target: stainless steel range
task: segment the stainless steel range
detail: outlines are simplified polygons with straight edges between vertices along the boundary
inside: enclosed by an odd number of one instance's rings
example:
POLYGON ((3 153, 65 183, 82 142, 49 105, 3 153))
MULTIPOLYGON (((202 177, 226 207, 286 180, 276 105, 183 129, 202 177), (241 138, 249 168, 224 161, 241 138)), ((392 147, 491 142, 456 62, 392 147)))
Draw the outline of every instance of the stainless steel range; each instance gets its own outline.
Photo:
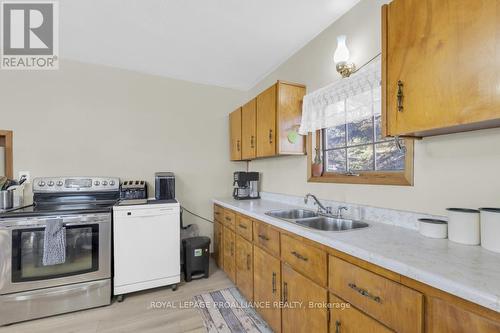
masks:
POLYGON ((0 213, 0 325, 110 304, 111 296, 111 232, 112 206, 119 200, 119 179, 106 177, 52 177, 35 179, 33 183, 34 206, 0 213), (51 223, 59 223, 65 228, 65 261, 58 265, 43 265, 45 227, 51 223))

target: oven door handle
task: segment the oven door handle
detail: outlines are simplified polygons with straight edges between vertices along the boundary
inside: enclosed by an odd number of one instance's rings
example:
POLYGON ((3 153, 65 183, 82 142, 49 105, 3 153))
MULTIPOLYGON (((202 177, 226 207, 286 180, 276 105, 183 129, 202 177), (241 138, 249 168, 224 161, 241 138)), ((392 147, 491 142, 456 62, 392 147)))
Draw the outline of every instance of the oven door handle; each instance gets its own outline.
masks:
MULTIPOLYGON (((110 216, 100 216, 84 217, 78 216, 80 217, 62 218, 64 226, 83 226, 92 224, 107 223, 111 222, 110 216)), ((41 228, 45 228, 48 220, 56 220, 59 218, 51 218, 47 219, 40 219, 38 223, 20 223, 4 224, 0 225, 0 230, 16 230, 20 229, 41 228)))

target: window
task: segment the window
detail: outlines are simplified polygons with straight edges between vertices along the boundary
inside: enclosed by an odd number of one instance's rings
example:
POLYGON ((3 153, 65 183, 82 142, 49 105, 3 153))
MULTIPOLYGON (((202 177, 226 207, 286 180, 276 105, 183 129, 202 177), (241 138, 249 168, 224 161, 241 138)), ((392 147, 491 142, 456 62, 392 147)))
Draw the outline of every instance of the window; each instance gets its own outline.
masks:
POLYGON ((301 123, 299 133, 308 135, 308 181, 313 182, 325 182, 367 184, 402 185, 413 185, 413 141, 408 139, 398 140, 384 137, 382 131, 383 126, 381 88, 381 66, 380 57, 378 57, 348 78, 338 80, 327 86, 309 94, 304 97, 301 123))
POLYGON ((350 121, 346 120, 344 124, 322 130, 322 150, 324 173, 341 173, 356 174, 360 172, 379 171, 405 171, 405 149, 398 149, 393 138, 384 138, 381 131, 380 98, 380 88, 363 93, 354 99, 348 99, 340 103, 340 107, 344 108, 345 118, 349 119, 349 113, 358 114, 357 119, 350 121))

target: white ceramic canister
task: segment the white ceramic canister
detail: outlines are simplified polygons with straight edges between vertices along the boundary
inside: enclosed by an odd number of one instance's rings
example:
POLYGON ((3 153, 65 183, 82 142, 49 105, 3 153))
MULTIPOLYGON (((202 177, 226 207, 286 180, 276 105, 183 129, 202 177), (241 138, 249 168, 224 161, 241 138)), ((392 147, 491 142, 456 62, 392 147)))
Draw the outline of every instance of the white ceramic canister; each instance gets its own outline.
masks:
POLYGON ((418 219, 419 225, 419 232, 424 236, 432 238, 445 239, 448 235, 448 226, 447 222, 443 220, 426 218, 418 219))
POLYGON ((500 253, 500 208, 480 208, 481 239, 481 246, 486 249, 495 252, 500 253))
POLYGON ((481 240, 480 237, 480 217, 479 210, 462 208, 448 208, 448 237, 450 241, 467 245, 479 245, 481 240))

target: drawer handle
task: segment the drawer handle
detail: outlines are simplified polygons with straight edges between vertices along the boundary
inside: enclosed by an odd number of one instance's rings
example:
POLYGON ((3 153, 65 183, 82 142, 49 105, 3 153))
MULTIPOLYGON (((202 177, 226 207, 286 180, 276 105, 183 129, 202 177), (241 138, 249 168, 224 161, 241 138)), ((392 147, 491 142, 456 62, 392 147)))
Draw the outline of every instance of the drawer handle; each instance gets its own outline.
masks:
POLYGON ((246 230, 247 228, 245 225, 241 224, 239 224, 239 227, 246 230))
POLYGON ((283 302, 286 303, 288 302, 288 284, 285 282, 284 281, 283 288, 283 302))
POLYGON ((337 320, 335 323, 335 333, 340 333, 341 323, 341 322, 337 320))
POLYGON ((272 144, 273 142, 273 131, 271 128, 269 131, 269 143, 272 144))
POLYGON ((276 285, 276 274, 274 271, 272 274, 272 294, 275 294, 277 290, 276 285))
POLYGON ((247 256, 247 270, 250 271, 251 269, 251 256, 249 253, 247 256))
POLYGON ((237 151, 240 152, 240 140, 237 140, 237 151))
POLYGON ((226 216, 225 218, 227 221, 231 221, 232 219, 230 217, 226 216))
POLYGON ((378 303, 382 303, 382 301, 380 297, 379 296, 375 296, 371 294, 365 289, 359 287, 355 284, 353 283, 349 283, 348 286, 352 289, 359 293, 361 295, 369 298, 378 303))
POLYGON ((234 244, 235 243, 231 242, 231 256, 234 256, 234 244))
POLYGON ((251 136, 251 147, 253 150, 254 146, 254 136, 251 136))
POLYGON ((397 106, 398 112, 403 112, 404 107, 403 106, 403 100, 404 96, 403 89, 403 82, 400 80, 398 80, 397 85, 398 85, 397 98, 397 106))
POLYGON ((220 212, 215 212, 215 215, 218 215, 216 216, 220 215, 220 212))
POLYGON ((258 237, 263 240, 265 241, 269 241, 270 239, 264 235, 260 234, 259 233, 258 237))
POLYGON ((297 258, 304 261, 308 261, 308 258, 303 256, 299 253, 298 253, 295 251, 291 252, 291 254, 295 256, 297 258))

